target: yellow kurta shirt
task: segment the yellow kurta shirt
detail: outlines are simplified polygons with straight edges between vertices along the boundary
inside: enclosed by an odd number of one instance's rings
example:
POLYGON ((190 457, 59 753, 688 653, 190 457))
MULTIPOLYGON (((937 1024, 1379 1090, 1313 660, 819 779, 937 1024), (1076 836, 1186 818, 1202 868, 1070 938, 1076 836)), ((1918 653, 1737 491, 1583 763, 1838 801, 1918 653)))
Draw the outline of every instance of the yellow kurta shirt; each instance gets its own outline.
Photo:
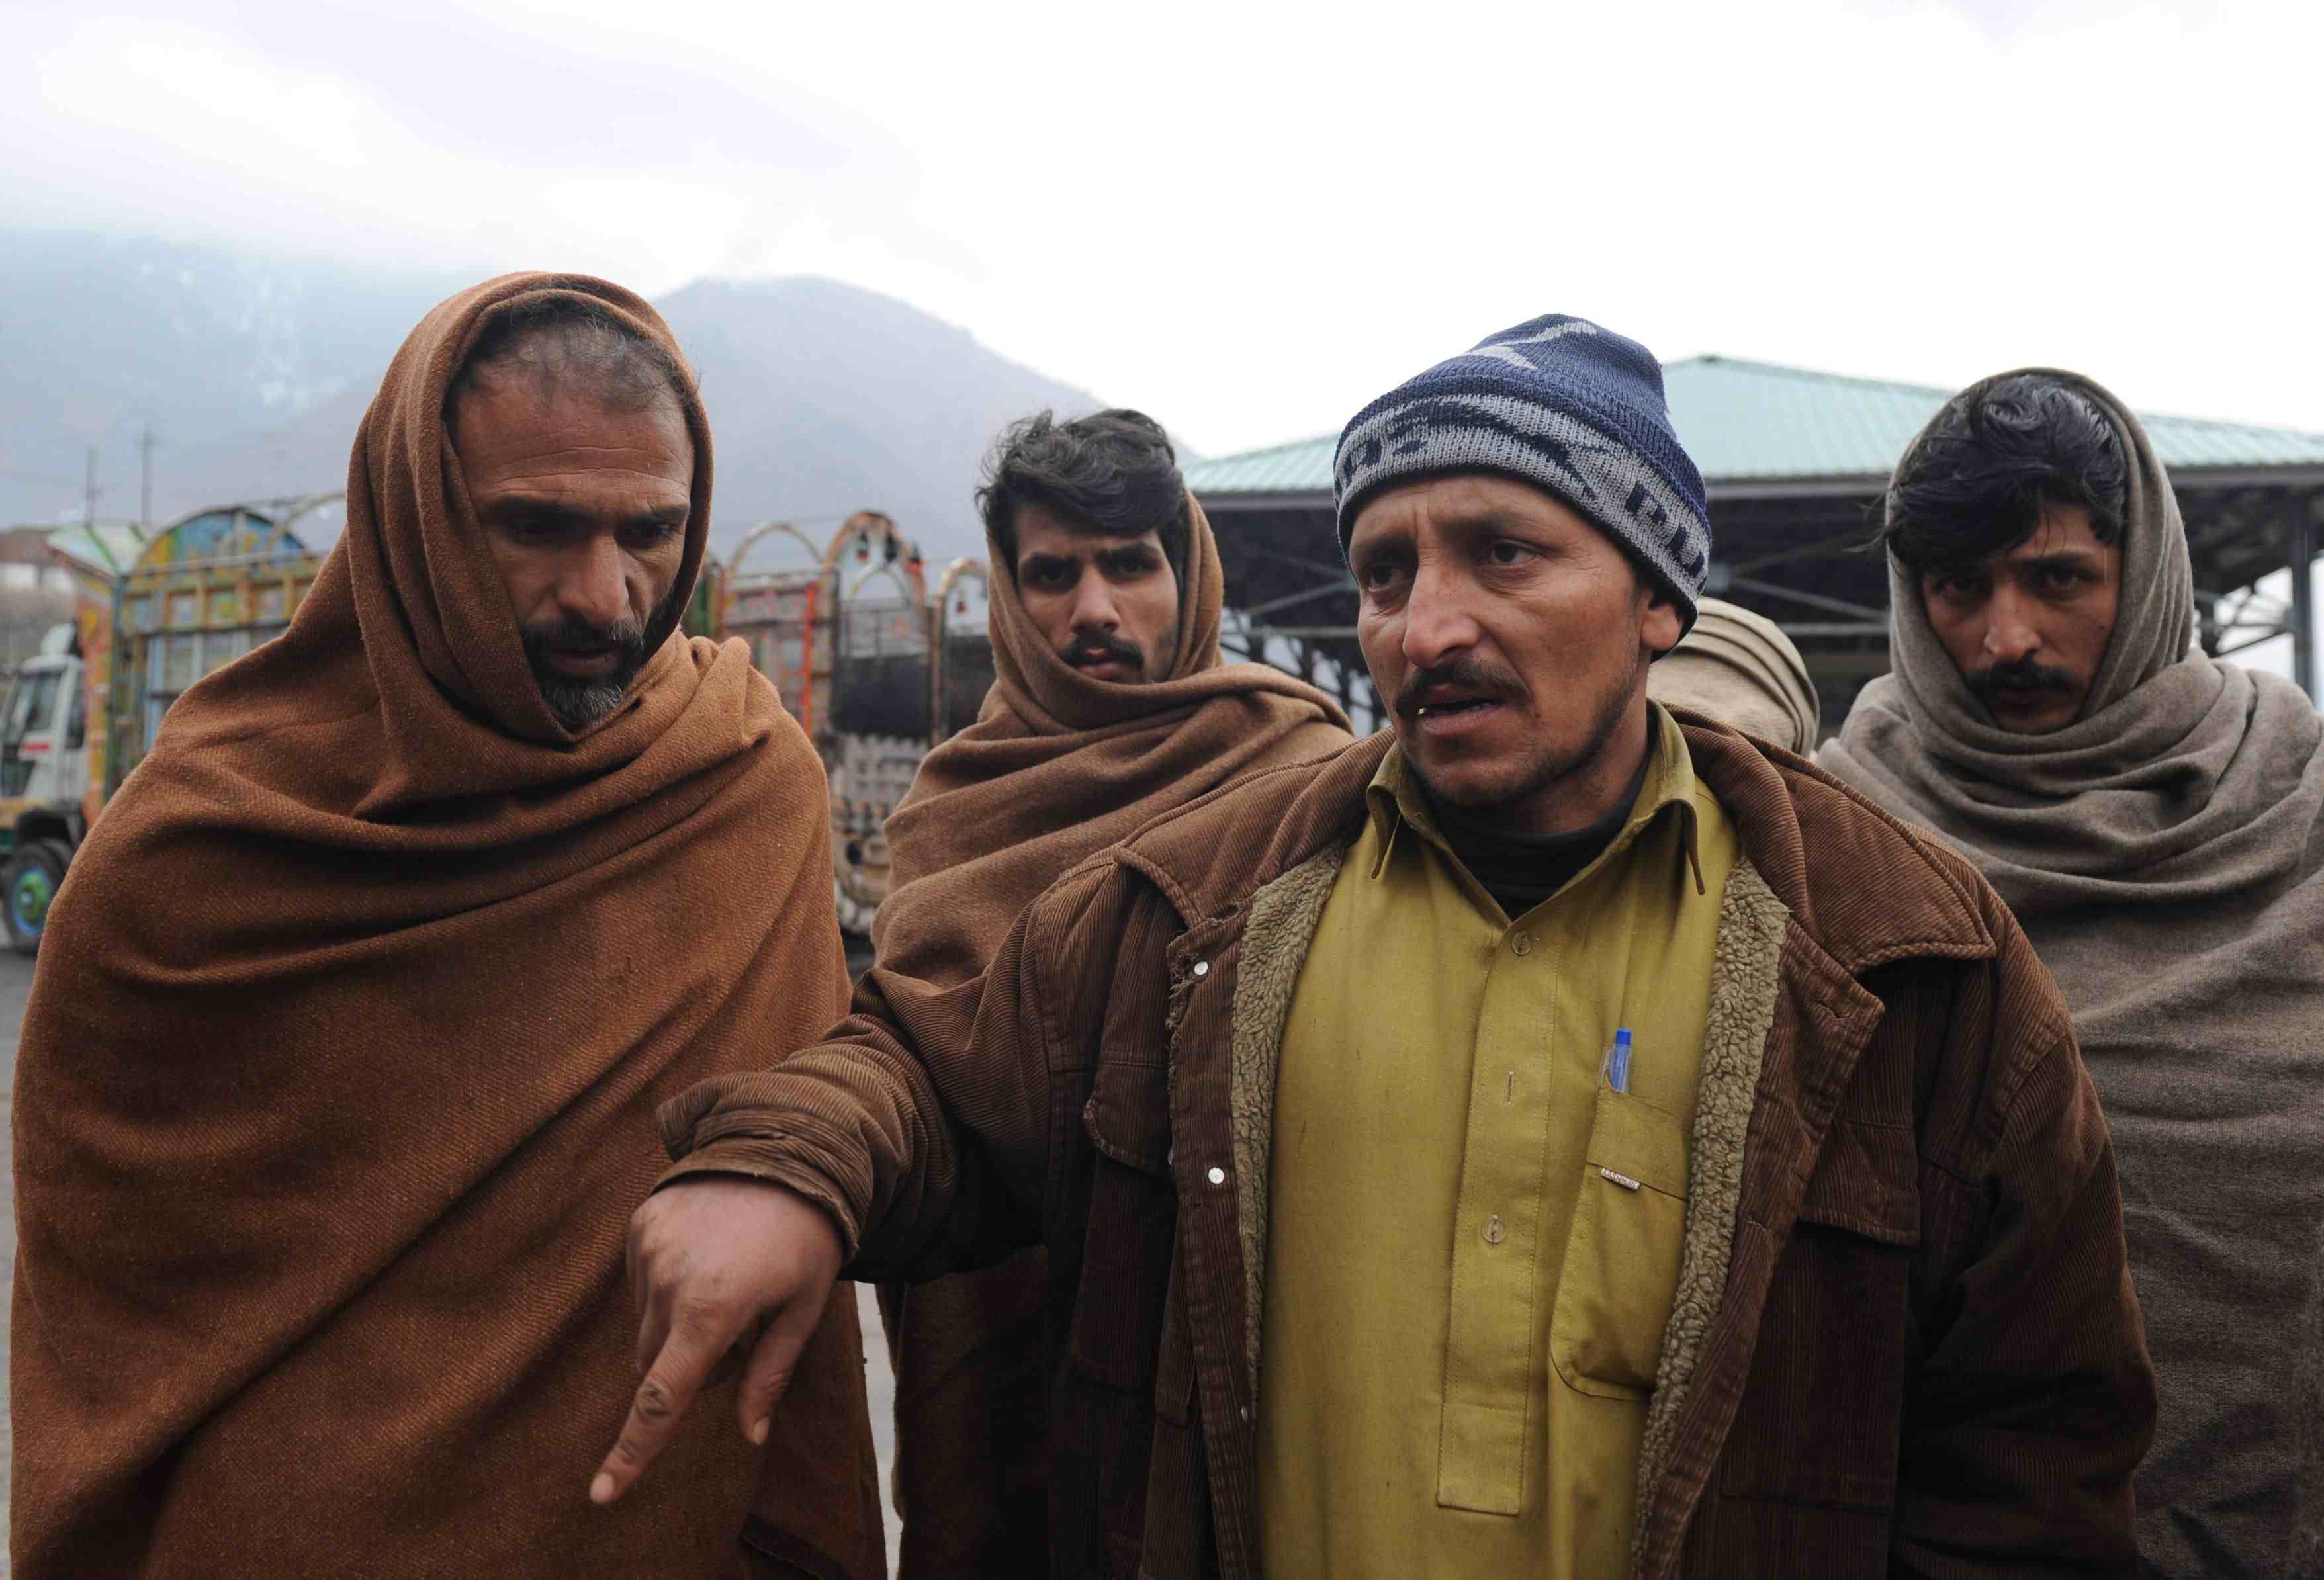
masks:
POLYGON ((1597 1580, 1627 1573, 1641 1435, 1682 1254, 1689 1144, 1720 904, 1738 847, 1731 822, 1693 771, 1678 726, 1653 707, 1653 758, 1633 812, 1611 845, 1555 895, 1512 923, 1434 831, 1418 786, 1392 749, 1369 792, 1371 814, 1329 898, 1297 987, 1284 1040, 1275 1107, 1258 1423, 1262 1557, 1268 1579, 1517 1575, 1597 1580), (1628 1094, 1604 1081, 1604 1053, 1622 1026, 1634 1033, 1628 1094))

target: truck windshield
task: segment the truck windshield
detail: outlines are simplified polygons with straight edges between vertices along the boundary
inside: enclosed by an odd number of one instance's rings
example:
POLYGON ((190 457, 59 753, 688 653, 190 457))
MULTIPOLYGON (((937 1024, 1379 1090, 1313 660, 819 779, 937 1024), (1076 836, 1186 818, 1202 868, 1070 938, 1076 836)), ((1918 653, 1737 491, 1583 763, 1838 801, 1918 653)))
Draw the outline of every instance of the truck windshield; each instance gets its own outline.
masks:
POLYGON ((5 715, 5 739, 12 745, 31 734, 45 731, 52 722, 62 673, 53 669, 19 673, 11 692, 5 715))

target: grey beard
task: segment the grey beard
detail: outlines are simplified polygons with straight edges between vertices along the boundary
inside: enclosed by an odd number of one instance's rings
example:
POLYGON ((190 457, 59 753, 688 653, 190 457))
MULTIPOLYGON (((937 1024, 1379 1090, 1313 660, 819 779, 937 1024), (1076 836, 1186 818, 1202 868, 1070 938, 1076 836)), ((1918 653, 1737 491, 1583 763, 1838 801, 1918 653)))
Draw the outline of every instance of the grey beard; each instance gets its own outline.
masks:
POLYGON ((610 717, 618 708, 646 659, 645 630, 669 615, 674 620, 680 606, 675 586, 644 627, 624 620, 602 628, 567 615, 562 622, 549 621, 520 629, 527 661, 545 703, 566 729, 578 733, 610 717), (622 659, 613 671, 601 677, 576 678, 558 672, 547 663, 547 648, 560 638, 570 641, 616 645, 622 659))
POLYGON ((591 679, 577 679, 536 667, 533 673, 546 704, 568 730, 579 731, 604 720, 619 707, 638 666, 626 665, 610 675, 591 679))

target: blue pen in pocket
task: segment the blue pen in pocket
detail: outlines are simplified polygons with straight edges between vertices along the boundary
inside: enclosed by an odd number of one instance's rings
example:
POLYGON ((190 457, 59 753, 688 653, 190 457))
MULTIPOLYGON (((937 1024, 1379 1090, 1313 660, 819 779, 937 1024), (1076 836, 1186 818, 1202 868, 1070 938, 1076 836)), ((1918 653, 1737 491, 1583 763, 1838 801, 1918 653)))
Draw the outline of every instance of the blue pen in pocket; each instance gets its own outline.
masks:
POLYGON ((1628 1027, 1618 1028, 1613 1044, 1606 1052, 1605 1075, 1609 1086, 1618 1092, 1628 1094, 1633 1035, 1628 1027))

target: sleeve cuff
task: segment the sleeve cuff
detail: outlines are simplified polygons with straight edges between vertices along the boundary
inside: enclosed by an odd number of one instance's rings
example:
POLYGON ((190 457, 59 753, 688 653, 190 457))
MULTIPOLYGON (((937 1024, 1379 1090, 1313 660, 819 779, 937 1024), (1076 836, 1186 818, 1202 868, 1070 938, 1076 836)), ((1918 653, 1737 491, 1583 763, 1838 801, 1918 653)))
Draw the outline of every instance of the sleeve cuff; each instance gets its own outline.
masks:
POLYGON ((827 1179, 796 1158, 791 1145, 781 1139, 731 1137, 687 1153, 656 1180, 655 1192, 675 1182, 705 1176, 742 1177, 780 1186, 807 1199, 827 1215, 840 1234, 846 1260, 853 1261, 860 1245, 860 1226, 842 1196, 827 1179))

